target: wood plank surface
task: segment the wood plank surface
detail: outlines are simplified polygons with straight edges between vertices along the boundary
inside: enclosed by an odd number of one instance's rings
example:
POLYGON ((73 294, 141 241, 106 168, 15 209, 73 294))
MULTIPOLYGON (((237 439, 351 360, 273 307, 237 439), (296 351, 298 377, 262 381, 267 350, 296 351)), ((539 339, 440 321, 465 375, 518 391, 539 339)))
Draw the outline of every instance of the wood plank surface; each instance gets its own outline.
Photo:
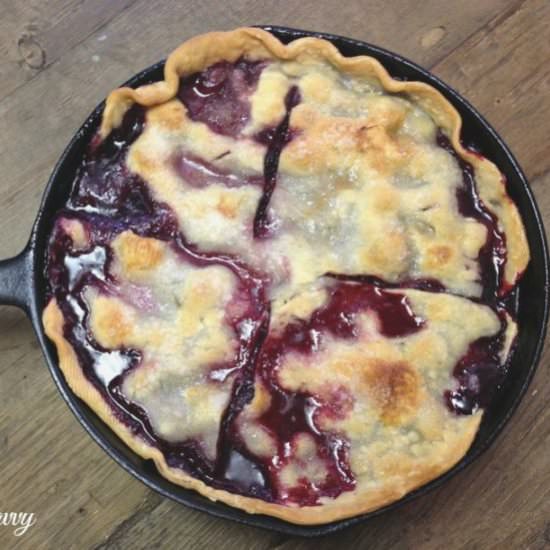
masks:
MULTIPOLYGON (((150 1, 0 0, 0 205, 0 258, 14 255, 25 243, 49 172, 76 128, 107 92, 139 70, 160 59, 183 40, 201 32, 260 23, 277 24, 332 32, 365 40, 398 52, 428 67, 471 100, 492 123, 516 153, 531 181, 547 226, 550 222, 550 157, 545 134, 550 122, 550 3, 544 0, 467 0, 459 2, 396 0, 321 2, 311 0, 276 2, 234 0, 230 2, 150 1)), ((547 346, 537 374, 527 396, 505 432, 482 458, 443 487, 400 509, 337 534, 312 542, 239 525, 186 509, 150 491, 113 463, 85 433, 54 388, 29 322, 16 309, 0 307, 0 511, 35 512, 38 522, 21 538, 14 537, 11 530, 0 525, 0 548, 192 548, 349 548, 550 548, 550 413, 548 409, 550 350, 547 346)))

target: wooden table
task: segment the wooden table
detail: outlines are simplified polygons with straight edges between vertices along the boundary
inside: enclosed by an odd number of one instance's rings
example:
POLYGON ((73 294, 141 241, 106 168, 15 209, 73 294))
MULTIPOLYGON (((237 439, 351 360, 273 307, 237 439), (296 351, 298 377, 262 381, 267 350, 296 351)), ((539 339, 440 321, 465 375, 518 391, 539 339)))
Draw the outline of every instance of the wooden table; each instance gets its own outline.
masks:
MULTIPOLYGON (((363 39, 395 51, 425 66, 464 94, 492 123, 515 152, 531 183, 549 227, 550 221, 550 151, 548 143, 550 120, 550 2, 546 0, 463 0, 454 2, 405 0, 264 2, 257 0, 151 2, 147 0, 82 1, 78 0, 0 0, 0 205, 0 257, 12 256, 24 246, 47 178, 66 143, 93 107, 116 85, 168 53, 183 40, 201 32, 264 22, 326 31, 363 39)), ((548 345, 529 392, 506 430, 489 451, 472 466, 438 490, 391 513, 324 539, 308 541, 235 524, 186 509, 150 491, 110 460, 81 428, 55 389, 28 321, 20 311, 5 307, 0 310, 0 511, 35 512, 38 521, 23 537, 15 538, 10 528, 0 526, 0 548, 293 548, 367 547, 371 549, 402 548, 550 548, 550 409, 547 404, 550 387, 548 345)))

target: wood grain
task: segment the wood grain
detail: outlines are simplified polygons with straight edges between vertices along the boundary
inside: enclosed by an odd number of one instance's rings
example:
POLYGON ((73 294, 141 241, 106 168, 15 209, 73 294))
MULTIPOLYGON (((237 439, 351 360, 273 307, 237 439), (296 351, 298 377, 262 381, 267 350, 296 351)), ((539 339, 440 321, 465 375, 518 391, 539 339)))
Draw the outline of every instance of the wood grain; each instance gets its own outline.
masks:
POLYGON ((3 52, 0 68, 0 98, 7 96, 58 60, 63 53, 69 50, 95 32, 131 4, 133 0, 111 2, 107 0, 85 3, 75 0, 55 0, 47 2, 26 2, 8 1, 3 3, 0 24, 0 52, 3 52))
MULTIPOLYGON (((550 5, 546 1, 469 0, 458 2, 422 1, 276 2, 234 0, 229 3, 203 2, 94 1, 53 0, 49 2, 0 0, 0 155, 1 179, 0 256, 13 255, 24 245, 46 180, 62 149, 78 125, 107 92, 134 73, 162 57, 185 38, 211 29, 227 29, 247 24, 270 23, 328 31, 367 40, 403 54, 433 70, 469 98, 489 118, 517 154, 530 178, 545 220, 550 220, 550 159, 544 133, 550 121, 550 5)), ((530 391, 502 438, 474 465, 435 492, 390 514, 324 539, 309 542, 242 526, 184 508, 154 494, 113 463, 82 430, 58 394, 45 367, 29 322, 16 310, 3 307, 0 312, 0 511, 35 511, 38 523, 21 539, 15 539, 10 530, 0 526, 0 548, 254 548, 326 548, 359 546, 373 548, 550 548, 550 413, 545 405, 550 387, 548 346, 530 391)))
POLYGON ((472 102, 506 140, 520 161, 528 177, 534 178, 548 170, 549 164, 547 129, 550 118, 550 65, 549 61, 550 51, 550 3, 545 0, 530 0, 523 3, 507 17, 499 20, 498 25, 489 25, 464 43, 459 49, 435 65, 433 70, 472 102))

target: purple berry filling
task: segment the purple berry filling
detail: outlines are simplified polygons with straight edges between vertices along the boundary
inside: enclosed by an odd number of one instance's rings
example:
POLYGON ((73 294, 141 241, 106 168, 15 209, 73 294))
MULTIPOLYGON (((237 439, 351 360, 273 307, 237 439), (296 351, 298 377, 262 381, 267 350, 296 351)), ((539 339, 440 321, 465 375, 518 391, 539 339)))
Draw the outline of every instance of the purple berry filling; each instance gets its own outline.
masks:
POLYGON ((233 64, 226 62, 221 62, 214 65, 202 72, 181 79, 178 96, 187 108, 189 117, 195 121, 204 122, 214 131, 220 134, 233 137, 237 137, 245 127, 250 117, 250 109, 249 96, 255 90, 261 73, 267 64, 263 61, 250 62, 242 59, 233 64))

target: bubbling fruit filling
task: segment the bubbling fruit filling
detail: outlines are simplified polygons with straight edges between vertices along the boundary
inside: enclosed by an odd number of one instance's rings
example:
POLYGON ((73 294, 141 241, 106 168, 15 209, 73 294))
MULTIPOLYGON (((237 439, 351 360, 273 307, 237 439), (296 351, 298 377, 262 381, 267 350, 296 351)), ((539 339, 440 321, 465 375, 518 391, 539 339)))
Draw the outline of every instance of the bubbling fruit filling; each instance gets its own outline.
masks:
POLYGON ((250 106, 248 98, 256 86, 262 70, 265 66, 265 62, 253 62, 242 59, 236 63, 220 62, 203 71, 181 80, 178 96, 187 108, 188 115, 192 120, 204 122, 214 131, 223 135, 235 137, 239 135, 246 125, 250 115, 250 106))
MULTIPOLYGON (((244 198, 229 193, 253 192, 255 199, 241 226, 254 253, 248 256, 230 248, 205 248, 185 231, 176 204, 164 199, 161 189, 128 167, 129 150, 148 130, 148 115, 143 107, 131 106, 120 125, 103 140, 94 138, 77 173, 67 205, 58 213, 47 254, 49 297, 55 299, 64 316, 64 336, 74 350, 86 378, 99 391, 116 416, 134 435, 162 451, 168 466, 181 469, 213 487, 282 504, 311 506, 355 488, 356 476, 350 450, 363 436, 352 436, 362 414, 378 418, 388 431, 418 413, 420 395, 434 388, 451 415, 468 415, 487 405, 504 379, 511 340, 506 323, 513 313, 507 305, 502 273, 506 260, 506 242, 495 218, 479 198, 473 168, 457 155, 441 129, 433 137, 432 154, 454 162, 463 179, 456 189, 457 214, 479 224, 486 238, 473 259, 479 266, 477 280, 482 289, 478 296, 457 297, 442 281, 409 268, 390 280, 352 267, 338 271, 338 241, 330 261, 319 258, 319 274, 291 286, 298 265, 283 246, 288 240, 312 251, 315 262, 315 246, 332 246, 332 240, 295 232, 299 222, 279 219, 285 192, 294 201, 293 190, 280 185, 282 156, 289 145, 305 137, 302 129, 293 127, 294 114, 308 97, 293 80, 285 90, 279 122, 250 131, 251 99, 270 63, 241 59, 234 63, 223 62, 181 80, 178 97, 190 122, 227 141, 227 151, 203 156, 180 148, 165 164, 190 194, 220 189, 217 207, 233 218, 244 198), (261 170, 236 171, 231 163, 231 140, 241 141, 263 156, 261 170), (437 369, 441 358, 453 358, 455 385, 450 387, 437 369), (480 329, 469 329, 467 318, 448 320, 447 309, 480 316, 480 329), (282 253, 283 277, 270 274, 270 261, 256 263, 256 259, 282 253), (462 333, 459 344, 446 345, 443 336, 452 327, 462 333), (421 370, 424 361, 434 363, 422 383, 411 363, 421 370), (358 395, 369 403, 365 412, 358 395), (280 294, 277 285, 287 285, 280 294)), ((428 224, 415 220, 421 231, 433 231, 428 224)), ((383 255, 401 254, 389 246, 383 255)), ((305 206, 288 202, 288 211, 305 206)), ((356 185, 348 177, 342 189, 356 185)), ((185 227, 193 227, 194 219, 185 219, 185 227)))

